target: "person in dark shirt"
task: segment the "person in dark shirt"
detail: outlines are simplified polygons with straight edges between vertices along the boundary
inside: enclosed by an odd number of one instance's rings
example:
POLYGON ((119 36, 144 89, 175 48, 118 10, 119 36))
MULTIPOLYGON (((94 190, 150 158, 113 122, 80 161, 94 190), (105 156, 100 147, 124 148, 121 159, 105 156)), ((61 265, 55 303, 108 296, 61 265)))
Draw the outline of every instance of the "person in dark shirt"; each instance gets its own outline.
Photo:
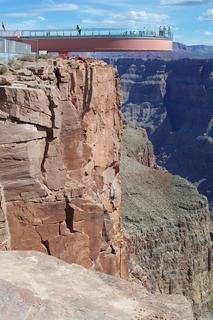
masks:
POLYGON ((78 33, 78 35, 81 35, 81 28, 78 24, 76 27, 76 29, 78 33))

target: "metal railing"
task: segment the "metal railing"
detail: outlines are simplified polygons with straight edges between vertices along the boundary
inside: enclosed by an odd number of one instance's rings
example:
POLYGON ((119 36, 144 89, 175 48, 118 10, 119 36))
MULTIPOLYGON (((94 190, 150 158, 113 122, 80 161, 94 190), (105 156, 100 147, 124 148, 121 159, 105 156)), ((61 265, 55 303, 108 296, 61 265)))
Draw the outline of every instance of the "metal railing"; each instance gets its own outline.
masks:
POLYGON ((15 58, 21 57, 25 55, 30 55, 31 53, 31 46, 27 44, 9 40, 1 38, 0 39, 0 61, 8 61, 15 58))
POLYGON ((93 37, 120 38, 157 38, 168 39, 172 40, 172 33, 170 27, 154 28, 151 29, 142 27, 144 28, 139 29, 131 30, 113 28, 109 29, 101 28, 91 29, 93 28, 87 29, 82 29, 80 32, 75 29, 63 29, 59 30, 55 29, 49 30, 31 30, 9 31, 0 31, 0 37, 7 37, 30 38, 51 38, 64 37, 62 38, 90 37, 95 38, 93 37))

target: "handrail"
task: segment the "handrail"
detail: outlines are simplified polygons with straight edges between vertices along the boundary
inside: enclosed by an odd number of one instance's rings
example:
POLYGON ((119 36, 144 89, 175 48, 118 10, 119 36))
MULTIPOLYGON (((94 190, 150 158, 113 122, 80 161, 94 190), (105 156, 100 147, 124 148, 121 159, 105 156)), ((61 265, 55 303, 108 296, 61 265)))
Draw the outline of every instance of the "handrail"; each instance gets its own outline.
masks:
POLYGON ((134 30, 121 29, 115 28, 105 29, 107 28, 93 28, 81 29, 80 32, 75 29, 64 29, 30 30, 16 30, 0 31, 0 37, 9 37, 32 38, 53 38, 57 37, 68 38, 76 38, 81 37, 89 38, 87 37, 97 38, 95 37, 114 38, 118 37, 127 38, 152 38, 167 39, 172 40, 173 36, 170 27, 155 28, 149 29, 144 27, 142 28, 138 28, 134 30))

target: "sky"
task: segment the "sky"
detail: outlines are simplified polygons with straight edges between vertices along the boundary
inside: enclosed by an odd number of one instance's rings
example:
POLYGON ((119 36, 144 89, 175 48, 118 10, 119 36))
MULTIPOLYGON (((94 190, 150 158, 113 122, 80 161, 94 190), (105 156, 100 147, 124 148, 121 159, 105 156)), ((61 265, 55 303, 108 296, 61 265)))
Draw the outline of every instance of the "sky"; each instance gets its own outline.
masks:
POLYGON ((26 29, 53 29, 57 28, 64 29, 75 28, 76 24, 80 24, 82 28, 93 28, 97 27, 116 28, 139 29, 144 26, 149 27, 153 27, 163 25, 171 26, 174 34, 174 40, 180 42, 187 44, 200 44, 213 45, 213 0, 90 0, 73 1, 61 0, 0 0, 0 8, 1 18, 7 29, 17 30, 26 29))

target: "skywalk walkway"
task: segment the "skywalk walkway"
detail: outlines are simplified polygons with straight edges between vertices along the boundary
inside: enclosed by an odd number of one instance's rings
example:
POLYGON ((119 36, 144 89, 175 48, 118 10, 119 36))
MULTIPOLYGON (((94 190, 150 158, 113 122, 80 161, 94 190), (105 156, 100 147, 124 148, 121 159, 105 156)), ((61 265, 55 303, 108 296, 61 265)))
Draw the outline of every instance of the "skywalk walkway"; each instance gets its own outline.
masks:
POLYGON ((0 36, 6 38, 29 44, 32 46, 32 51, 45 50, 48 52, 74 52, 78 51, 82 52, 123 51, 168 51, 172 50, 172 34, 169 27, 160 27, 162 28, 150 29, 142 28, 137 30, 115 29, 95 28, 97 29, 82 29, 79 33, 76 29, 53 30, 41 30, 1 31, 0 36))

